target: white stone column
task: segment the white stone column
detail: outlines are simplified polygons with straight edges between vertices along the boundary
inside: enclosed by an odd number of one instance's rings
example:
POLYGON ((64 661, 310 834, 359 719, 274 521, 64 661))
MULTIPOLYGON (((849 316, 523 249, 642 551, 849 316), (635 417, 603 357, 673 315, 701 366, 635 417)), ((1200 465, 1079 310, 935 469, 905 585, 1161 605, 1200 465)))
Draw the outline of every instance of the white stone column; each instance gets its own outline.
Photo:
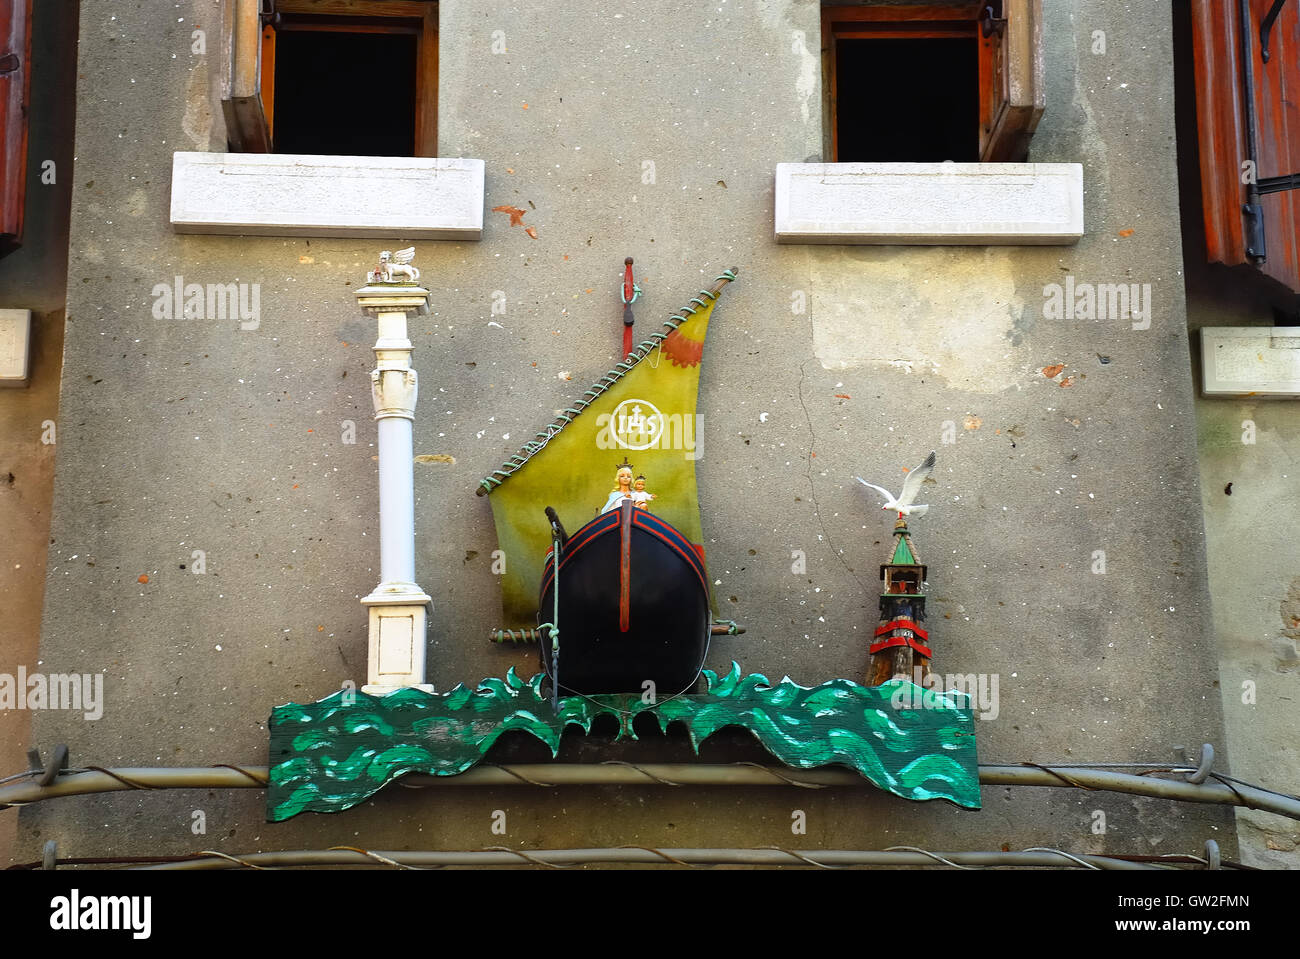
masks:
POLYGON ((363 692, 379 696, 399 688, 415 686, 433 693, 433 685, 426 683, 426 627, 432 601, 415 582, 414 535, 413 447, 412 430, 417 397, 417 374, 411 366, 412 344, 407 336, 406 315, 411 310, 427 315, 429 292, 415 284, 373 283, 355 291, 359 306, 378 319, 378 338, 375 344, 376 367, 371 374, 373 399, 378 430, 381 583, 361 601, 369 610, 368 677, 363 692))

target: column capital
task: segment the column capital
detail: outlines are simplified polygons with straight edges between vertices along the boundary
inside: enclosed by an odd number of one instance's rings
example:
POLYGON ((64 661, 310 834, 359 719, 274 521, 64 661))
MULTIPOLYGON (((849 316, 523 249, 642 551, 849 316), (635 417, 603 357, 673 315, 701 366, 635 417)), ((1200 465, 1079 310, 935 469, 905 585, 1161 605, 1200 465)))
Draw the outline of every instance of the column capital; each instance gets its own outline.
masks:
POLYGON ((372 388, 372 398, 376 420, 388 417, 397 417, 413 420, 417 401, 418 387, 418 376, 414 369, 376 369, 371 372, 372 388))
POLYGON ((429 314, 429 305, 430 291, 416 285, 400 284, 372 283, 354 291, 358 304, 367 314, 376 315, 387 313, 406 313, 413 312, 423 315, 429 314))

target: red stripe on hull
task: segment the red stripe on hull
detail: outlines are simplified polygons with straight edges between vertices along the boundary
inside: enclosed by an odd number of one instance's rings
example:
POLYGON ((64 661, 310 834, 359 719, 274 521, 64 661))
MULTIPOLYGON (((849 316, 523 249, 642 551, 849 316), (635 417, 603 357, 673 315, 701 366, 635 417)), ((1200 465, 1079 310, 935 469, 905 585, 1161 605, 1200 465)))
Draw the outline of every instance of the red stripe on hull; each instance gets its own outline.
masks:
POLYGON ((641 520, 641 515, 637 514, 633 519, 638 527, 666 544, 687 562, 695 572, 703 589, 708 593, 708 586, 706 578, 702 571, 702 562, 697 551, 700 548, 691 543, 692 551, 688 553, 682 549, 680 545, 665 535, 649 523, 641 520))
POLYGON ((626 633, 630 628, 631 557, 632 515, 634 508, 630 501, 625 500, 620 508, 620 586, 619 613, 620 631, 626 633))
MULTIPOLYGON (((704 547, 689 542, 674 527, 642 509, 632 508, 633 525, 668 546, 690 566, 707 596, 709 589, 703 559, 704 547), (659 528, 660 523, 679 538, 680 542, 659 528), (684 543, 689 549, 682 548, 684 543)), ((620 525, 621 514, 606 514, 593 521, 573 535, 565 545, 560 566, 561 571, 574 559, 583 547, 599 536, 610 533, 620 525)), ((545 560, 545 569, 539 595, 545 595, 554 580, 553 555, 548 551, 545 560)))

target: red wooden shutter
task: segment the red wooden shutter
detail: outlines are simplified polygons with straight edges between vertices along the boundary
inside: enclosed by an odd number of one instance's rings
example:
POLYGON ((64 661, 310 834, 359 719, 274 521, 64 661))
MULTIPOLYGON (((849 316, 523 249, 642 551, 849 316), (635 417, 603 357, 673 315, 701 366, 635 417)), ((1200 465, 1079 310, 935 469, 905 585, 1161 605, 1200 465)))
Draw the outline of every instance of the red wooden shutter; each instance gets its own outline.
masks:
POLYGON ((1229 265, 1251 263, 1292 290, 1300 290, 1300 191, 1294 189, 1262 194, 1257 201, 1262 218, 1265 259, 1260 263, 1250 235, 1250 220, 1242 214, 1249 197, 1247 180, 1252 172, 1257 181, 1300 172, 1300 1, 1284 3, 1270 33, 1268 63, 1263 62, 1259 28, 1273 4, 1271 0, 1250 0, 1248 33, 1253 90, 1248 92, 1242 40, 1243 26, 1239 0, 1192 0, 1192 33, 1203 210, 1208 260, 1229 265), (1248 159, 1246 96, 1251 95, 1256 117, 1256 158, 1253 172, 1243 167, 1248 159))
POLYGON ((26 165, 30 76, 30 46, 31 0, 0 0, 0 253, 6 252, 21 243, 26 185, 26 165))
MULTIPOLYGON (((980 159, 985 162, 1020 162, 1026 158, 1030 139, 1045 109, 1045 87, 1042 45, 1042 21, 1041 0, 1001 0, 1002 18, 981 23, 980 84, 983 101, 981 107, 980 159)), ((985 7, 995 9, 999 5, 990 3, 985 7)))

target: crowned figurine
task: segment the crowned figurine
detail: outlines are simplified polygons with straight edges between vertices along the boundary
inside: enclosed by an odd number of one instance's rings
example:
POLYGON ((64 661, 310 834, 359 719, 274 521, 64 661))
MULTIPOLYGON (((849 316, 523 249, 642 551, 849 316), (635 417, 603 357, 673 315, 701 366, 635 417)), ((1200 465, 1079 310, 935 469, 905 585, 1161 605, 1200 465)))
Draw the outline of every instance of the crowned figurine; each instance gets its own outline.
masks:
POLYGON ((610 492, 600 514, 619 508, 624 499, 632 499, 635 503, 638 495, 633 488, 634 478, 633 480, 634 469, 625 456, 623 462, 617 467, 616 474, 615 489, 610 492))

